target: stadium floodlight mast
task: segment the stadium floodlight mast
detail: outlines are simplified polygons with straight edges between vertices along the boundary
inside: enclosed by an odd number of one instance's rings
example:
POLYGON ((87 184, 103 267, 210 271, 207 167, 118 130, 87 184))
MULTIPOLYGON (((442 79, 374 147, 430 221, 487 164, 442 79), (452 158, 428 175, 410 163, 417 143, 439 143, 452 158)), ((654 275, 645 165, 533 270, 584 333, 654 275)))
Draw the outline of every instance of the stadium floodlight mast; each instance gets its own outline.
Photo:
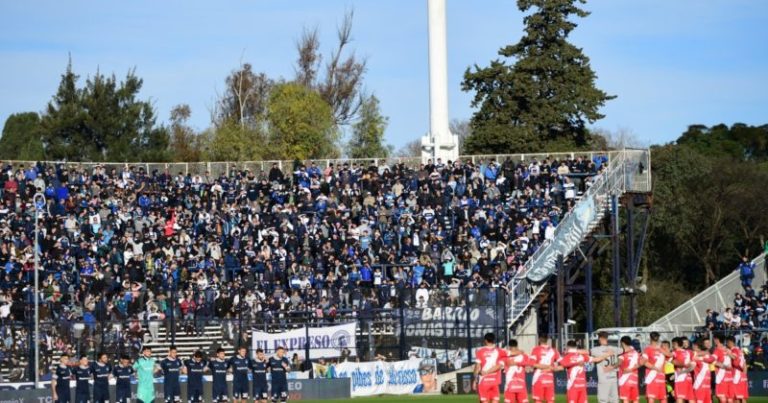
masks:
POLYGON ((34 262, 34 339, 34 369, 35 373, 34 375, 35 389, 40 389, 39 353, 40 346, 39 333, 39 272, 40 268, 39 263, 39 216, 45 207, 46 201, 44 194, 38 192, 33 197, 35 220, 34 262))
POLYGON ((458 158, 459 151, 458 146, 458 136, 451 133, 449 127, 448 108, 447 63, 446 14, 446 0, 427 0, 428 12, 429 47, 429 75, 430 129, 428 134, 421 139, 422 155, 422 161, 431 158, 441 158, 445 163, 449 160, 454 161, 458 158))

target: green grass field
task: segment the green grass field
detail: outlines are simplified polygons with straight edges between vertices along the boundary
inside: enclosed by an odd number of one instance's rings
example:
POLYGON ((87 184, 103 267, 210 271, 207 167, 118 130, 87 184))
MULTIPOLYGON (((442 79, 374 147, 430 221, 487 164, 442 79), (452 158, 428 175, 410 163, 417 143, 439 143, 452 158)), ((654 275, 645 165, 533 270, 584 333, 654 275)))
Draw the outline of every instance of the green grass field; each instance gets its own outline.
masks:
MULTIPOLYGON (((359 397, 353 399, 354 403, 384 403, 407 402, 441 402, 464 403, 478 403, 477 395, 450 395, 428 396, 422 396, 404 395, 402 396, 359 397)), ((762 403, 768 403, 768 397, 750 397, 749 402, 762 403)), ((556 399, 556 403, 566 403, 565 395, 558 395, 556 399)), ((326 403, 330 400, 308 400, 302 402, 313 403, 326 403)), ((597 402, 596 396, 590 396, 590 403, 597 402)), ((645 402, 645 399, 641 399, 641 402, 645 402)))

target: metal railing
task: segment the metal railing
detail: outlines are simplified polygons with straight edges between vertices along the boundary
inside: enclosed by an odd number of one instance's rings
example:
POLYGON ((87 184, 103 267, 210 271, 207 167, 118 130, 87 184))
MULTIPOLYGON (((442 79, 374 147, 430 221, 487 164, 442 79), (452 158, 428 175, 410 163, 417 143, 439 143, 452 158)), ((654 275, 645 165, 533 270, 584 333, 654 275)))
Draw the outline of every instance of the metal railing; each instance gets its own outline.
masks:
MULTIPOLYGON (((186 311, 179 302, 186 294, 168 291, 164 303, 144 292, 136 292, 128 306, 114 307, 115 311, 92 315, 94 308, 86 302, 61 312, 48 301, 42 304, 43 314, 39 323, 39 348, 33 340, 33 316, 0 321, 0 382, 23 382, 34 378, 34 351, 39 350, 40 379, 45 381, 50 378, 52 365, 64 351, 75 357, 84 354, 93 360, 99 352, 107 352, 112 360, 123 354, 135 358, 144 345, 151 346, 156 355, 163 356, 171 345, 177 346, 180 355, 186 357, 198 349, 207 354, 222 346, 230 355, 237 346, 252 346, 251 331, 278 333, 308 327, 321 327, 356 322, 358 331, 356 349, 359 358, 370 359, 380 355, 396 360, 415 355, 435 357, 444 368, 456 361, 469 362, 474 348, 482 344, 482 337, 487 332, 494 332, 503 339, 508 337, 506 317, 507 291, 502 288, 463 288, 455 289, 436 288, 428 290, 427 298, 420 289, 401 289, 396 292, 391 306, 368 309, 357 299, 344 303, 330 290, 335 309, 306 308, 259 311, 237 305, 224 316, 205 310, 186 311)), ((364 298, 380 290, 366 287, 359 292, 364 298)), ((204 293, 197 291, 193 300, 205 300, 204 293)))
MULTIPOLYGON (((735 293, 743 293, 739 270, 737 269, 719 281, 649 325, 654 328, 667 329, 671 331, 677 331, 681 329, 690 329, 703 326, 705 322, 706 310, 710 309, 721 313, 727 308, 733 306, 732 301, 735 293)), ((766 283, 768 276, 766 272, 766 255, 764 253, 751 261, 755 264, 753 283, 761 285, 766 283)))
MULTIPOLYGON (((174 175, 179 173, 192 175, 209 173, 213 176, 228 175, 234 171, 249 170, 257 174, 268 172, 275 163, 283 172, 294 169, 295 160, 263 160, 261 161, 216 161, 194 162, 84 162, 62 161, 40 161, 46 164, 52 165, 59 164, 71 169, 84 169, 91 170, 97 167, 104 167, 109 172, 112 168, 118 172, 126 166, 142 168, 147 172, 155 171, 168 173, 174 175)), ((459 161, 470 161, 476 164, 483 160, 503 161, 508 159, 515 162, 520 162, 536 160, 553 159, 557 160, 582 158, 592 160, 599 156, 607 156, 609 160, 614 155, 622 153, 623 151, 586 151, 578 152, 531 153, 517 154, 471 155, 459 156, 459 161)), ((402 164, 409 168, 416 168, 428 160, 424 157, 389 157, 388 158, 334 159, 318 159, 297 161, 305 164, 312 162, 316 163, 319 168, 324 169, 330 164, 356 164, 366 167, 372 165, 376 166, 402 164)), ((16 166, 33 166, 38 161, 14 160, 5 161, 16 166)))
POLYGON ((510 323, 514 324, 533 303, 535 298, 544 288, 546 279, 555 273, 557 256, 568 256, 590 232, 595 224, 603 218, 602 213, 609 204, 611 196, 619 196, 626 192, 647 192, 651 191, 650 150, 623 150, 609 153, 609 163, 607 171, 595 178, 592 184, 571 211, 567 213, 555 229, 554 238, 546 242, 536 250, 525 264, 524 268, 513 280, 511 290, 512 296, 509 308, 510 323))

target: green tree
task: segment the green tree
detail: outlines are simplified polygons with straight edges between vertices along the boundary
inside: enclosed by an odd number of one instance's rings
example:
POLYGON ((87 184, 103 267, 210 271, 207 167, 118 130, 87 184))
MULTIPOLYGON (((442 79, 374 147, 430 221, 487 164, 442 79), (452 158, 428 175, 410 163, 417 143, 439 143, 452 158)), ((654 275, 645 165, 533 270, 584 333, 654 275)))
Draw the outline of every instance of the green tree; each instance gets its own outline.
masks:
POLYGON ((168 133, 164 127, 156 125, 155 112, 150 102, 137 99, 144 81, 136 76, 134 71, 130 71, 124 80, 118 83, 114 75, 107 77, 98 72, 94 77, 87 79, 84 88, 77 88, 78 76, 73 73, 70 63, 63 75, 57 92, 49 103, 42 119, 44 149, 46 158, 88 161, 163 161, 168 159, 168 133))
POLYGON ((266 151, 263 136, 255 129, 244 127, 233 121, 229 121, 217 127, 210 128, 207 132, 201 135, 203 143, 201 148, 205 150, 203 155, 206 159, 214 161, 253 161, 262 159, 265 155, 269 155, 266 151))
POLYGON ((284 83, 274 87, 270 97, 268 109, 269 133, 269 149, 276 159, 283 159, 334 158, 339 156, 339 151, 337 145, 339 134, 335 124, 331 107, 317 93, 298 83, 284 83))
POLYGON ((514 58, 515 62, 511 65, 497 59, 491 62, 490 66, 481 68, 475 65, 474 72, 467 68, 462 85, 463 91, 475 91, 472 106, 478 108, 471 121, 472 135, 468 137, 464 146, 467 153, 508 153, 585 148, 591 144, 590 135, 585 125, 596 121, 604 117, 599 111, 606 101, 614 98, 595 87, 596 74, 591 68, 588 57, 577 47, 568 42, 568 35, 578 26, 570 19, 574 16, 584 18, 590 14, 576 5, 586 0, 518 0, 517 4, 521 11, 536 10, 524 18, 525 33, 519 42, 501 49, 498 54, 506 59, 514 58))
POLYGON ((350 158, 387 158, 391 152, 391 147, 384 144, 384 135, 388 121, 387 117, 382 116, 379 107, 379 101, 376 97, 372 95, 365 101, 361 107, 358 121, 353 124, 351 138, 347 146, 347 153, 350 158))
POLYGON ((191 113, 191 108, 186 104, 181 104, 176 106, 171 110, 170 117, 170 150, 173 161, 180 162, 193 162, 200 161, 202 157, 201 142, 201 138, 188 123, 191 113))
POLYGON ((752 162, 733 159, 729 157, 712 157, 689 145, 669 145, 653 148, 653 167, 654 209, 648 248, 649 257, 653 263, 653 274, 678 277, 695 288, 710 285, 735 268, 742 254, 759 250, 759 235, 768 233, 768 210, 761 201, 761 190, 768 186, 768 170, 752 162))
POLYGON ((740 160, 762 161, 768 159, 768 125, 756 126, 751 126, 740 123, 736 123, 730 127, 724 124, 720 124, 709 127, 702 125, 690 125, 678 140, 676 144, 688 146, 704 155, 712 157, 740 160))
POLYGON ((42 132, 40 124, 40 118, 38 114, 34 112, 24 112, 10 115, 5 123, 0 140, 0 158, 7 159, 36 161, 44 158, 43 147, 41 137, 42 132))

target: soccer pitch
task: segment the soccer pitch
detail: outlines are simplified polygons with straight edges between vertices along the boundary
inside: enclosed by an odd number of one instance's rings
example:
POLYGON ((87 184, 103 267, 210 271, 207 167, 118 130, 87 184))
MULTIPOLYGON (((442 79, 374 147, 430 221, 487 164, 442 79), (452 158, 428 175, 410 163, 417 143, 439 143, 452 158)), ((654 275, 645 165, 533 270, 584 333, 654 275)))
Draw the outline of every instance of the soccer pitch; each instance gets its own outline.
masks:
MULTIPOLYGON (((424 396, 402 395, 400 396, 387 396, 365 397, 352 398, 353 403, 384 403, 407 402, 439 402, 466 403, 478 403, 477 395, 446 395, 424 396)), ((768 403, 768 397, 750 397, 749 402, 768 403)), ((556 403, 566 403, 565 395, 558 395, 556 398, 556 403)), ((330 400, 302 400, 302 402, 313 403, 326 403, 330 400)), ((596 396, 589 396, 589 403, 597 402, 596 396)), ((641 402, 646 401, 642 397, 641 402)))

